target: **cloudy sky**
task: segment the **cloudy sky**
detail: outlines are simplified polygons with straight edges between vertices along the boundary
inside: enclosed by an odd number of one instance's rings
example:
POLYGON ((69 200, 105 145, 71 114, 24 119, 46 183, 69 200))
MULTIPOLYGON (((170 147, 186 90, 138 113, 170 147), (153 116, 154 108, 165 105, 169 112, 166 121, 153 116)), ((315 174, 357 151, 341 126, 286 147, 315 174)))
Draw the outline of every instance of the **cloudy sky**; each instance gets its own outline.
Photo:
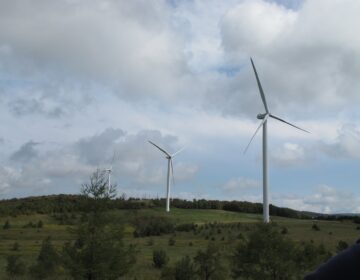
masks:
POLYGON ((0 0, 0 197, 6 198, 59 193, 78 193, 81 185, 96 168, 107 168, 111 163, 114 152, 118 155, 113 165, 113 181, 117 183, 119 193, 125 192, 129 196, 150 197, 165 196, 166 159, 146 141, 151 140, 171 151, 186 147, 174 160, 175 178, 173 196, 189 199, 198 198, 258 201, 262 200, 261 169, 261 134, 257 135, 245 156, 243 151, 259 123, 255 115, 264 112, 249 58, 253 56, 271 112, 310 131, 306 134, 274 120, 269 121, 269 148, 271 203, 296 209, 330 213, 343 212, 360 212, 359 164, 360 156, 360 111, 360 39, 356 29, 359 25, 360 2, 356 0, 221 0, 138 0, 130 1, 100 0, 70 0, 52 1, 0 0))

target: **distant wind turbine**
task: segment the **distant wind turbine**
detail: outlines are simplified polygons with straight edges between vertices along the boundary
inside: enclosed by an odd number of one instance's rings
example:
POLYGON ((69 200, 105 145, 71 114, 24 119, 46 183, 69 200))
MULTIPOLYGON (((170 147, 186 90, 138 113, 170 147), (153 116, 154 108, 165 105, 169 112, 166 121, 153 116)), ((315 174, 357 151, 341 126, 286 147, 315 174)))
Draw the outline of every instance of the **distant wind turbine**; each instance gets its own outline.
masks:
POLYGON ((174 183, 174 178, 173 163, 172 158, 183 150, 185 148, 182 148, 176 152, 172 154, 169 153, 164 149, 160 147, 151 141, 147 141, 151 144, 157 148, 166 155, 166 159, 168 160, 167 181, 167 187, 166 206, 166 212, 169 212, 170 210, 170 171, 172 176, 172 178, 174 183))
POLYGON ((111 183, 111 176, 113 165, 114 162, 116 157, 116 153, 114 151, 113 157, 111 162, 110 167, 104 170, 107 174, 108 172, 108 191, 110 191, 111 183))
POLYGON ((263 141, 262 145, 263 151, 263 219, 265 223, 269 223, 269 209, 268 186, 268 169, 267 146, 267 121, 269 117, 270 117, 287 124, 291 126, 307 133, 311 133, 307 131, 284 120, 276 116, 271 114, 268 108, 266 100, 259 78, 252 58, 250 58, 258 86, 263 104, 265 109, 265 113, 256 115, 258 119, 262 120, 260 124, 256 130, 249 143, 245 148, 244 153, 247 151, 252 141, 261 127, 263 128, 263 141))

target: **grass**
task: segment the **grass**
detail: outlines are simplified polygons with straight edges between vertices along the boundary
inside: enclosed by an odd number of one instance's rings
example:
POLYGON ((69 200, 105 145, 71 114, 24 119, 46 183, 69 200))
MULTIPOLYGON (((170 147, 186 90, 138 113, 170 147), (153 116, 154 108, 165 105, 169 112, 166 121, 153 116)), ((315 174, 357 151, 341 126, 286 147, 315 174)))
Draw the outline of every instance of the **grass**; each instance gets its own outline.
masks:
MULTIPOLYGON (((125 279, 132 279, 136 276, 138 280, 145 279, 149 280, 159 279, 160 271, 152 267, 152 253, 154 249, 162 248, 166 250, 172 264, 185 255, 192 257, 196 255, 197 251, 206 247, 212 237, 225 251, 229 255, 236 244, 239 233, 246 234, 247 229, 262 220, 262 216, 255 214, 239 213, 216 210, 172 209, 171 213, 165 213, 163 209, 124 210, 118 210, 111 212, 115 217, 126 222, 124 242, 130 244, 136 244, 138 249, 137 262, 130 275, 125 279), (134 215, 166 216, 174 220, 177 224, 186 223, 195 223, 204 229, 196 235, 192 232, 178 232, 174 235, 170 234, 161 236, 138 238, 133 237, 133 228, 129 222, 134 215), (205 229, 206 224, 216 222, 234 226, 220 227, 220 229, 205 229), (169 246, 168 239, 173 236, 176 242, 173 246, 169 246), (236 223, 241 223, 239 227, 236 223)), ((74 238, 69 229, 70 225, 61 225, 53 216, 36 214, 13 217, 0 217, 0 279, 5 279, 5 257, 10 254, 21 254, 28 265, 32 263, 36 258, 43 239, 48 236, 52 237, 53 243, 60 251, 64 243, 74 238), (36 224, 41 219, 44 224, 43 228, 23 228, 30 222, 36 224), (10 229, 3 229, 2 225, 9 219, 11 225, 10 229), (19 243, 19 251, 13 251, 12 247, 15 242, 19 243)), ((327 221, 316 221, 320 230, 315 232, 312 228, 314 221, 293 219, 278 217, 272 217, 272 221, 276 223, 281 227, 286 227, 288 231, 287 236, 297 242, 313 240, 317 244, 323 243, 327 249, 335 253, 338 242, 342 240, 352 245, 359 237, 360 231, 356 229, 356 224, 349 222, 327 221)))

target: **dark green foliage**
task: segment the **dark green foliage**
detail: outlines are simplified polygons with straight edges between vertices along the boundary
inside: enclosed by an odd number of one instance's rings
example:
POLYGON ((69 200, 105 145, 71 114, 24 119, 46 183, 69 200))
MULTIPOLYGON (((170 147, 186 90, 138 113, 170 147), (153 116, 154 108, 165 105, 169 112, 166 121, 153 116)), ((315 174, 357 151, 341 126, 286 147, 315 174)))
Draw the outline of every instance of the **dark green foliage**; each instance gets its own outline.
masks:
POLYGON ((146 244, 149 246, 153 246, 154 245, 154 241, 151 237, 150 239, 148 239, 146 244))
POLYGON ((31 276, 35 279, 45 279, 50 277, 55 274, 59 266, 60 262, 60 258, 58 254, 52 244, 51 239, 52 238, 48 237, 44 240, 43 240, 41 248, 38 256, 37 261, 34 265, 30 267, 30 272, 31 276))
POLYGON ((174 267, 164 268, 161 275, 161 279, 166 280, 194 280, 198 279, 196 276, 196 272, 195 267, 189 256, 185 256, 177 262, 176 262, 174 267))
POLYGON ((154 267, 158 268, 162 268, 163 267, 168 263, 169 259, 167 255, 165 250, 161 249, 159 250, 154 250, 153 253, 153 263, 154 267))
POLYGON ((315 223, 312 225, 312 229, 315 231, 320 231, 320 230, 319 226, 315 223))
POLYGON ((209 280, 222 279, 226 279, 227 272, 223 264, 222 258, 219 247, 215 245, 216 244, 210 241, 205 251, 199 251, 195 257, 194 260, 197 265, 197 274, 199 275, 200 279, 209 280))
POLYGON ((24 224, 23 228, 35 228, 38 226, 36 224, 31 221, 29 222, 25 225, 24 224))
POLYGON ((168 245, 170 246, 174 246, 176 242, 175 238, 174 237, 170 237, 168 241, 168 245))
POLYGON ((194 265, 191 260, 189 256, 185 256, 179 261, 175 264, 175 279, 178 280, 191 280, 196 279, 195 276, 195 269, 194 265))
POLYGON ((108 205, 115 194, 115 187, 107 188, 107 178, 104 172, 97 170, 90 178, 90 184, 83 184, 82 191, 84 208, 89 209, 88 214, 84 222, 79 225, 75 231, 77 238, 76 242, 68 243, 63 247, 63 259, 64 265, 74 279, 109 280, 114 280, 126 274, 135 261, 135 251, 133 246, 126 248, 123 242, 123 228, 115 223, 114 219, 107 213, 108 205))
POLYGON ((186 224, 181 224, 176 226, 176 231, 184 232, 188 232, 192 231, 196 229, 196 227, 194 223, 184 223, 186 224))
POLYGON ((300 247, 293 241, 284 237, 275 226, 260 224, 255 230, 249 233, 248 240, 240 242, 233 257, 233 275, 235 279, 257 279, 268 280, 266 279, 282 280, 300 279, 304 272, 308 270, 312 263, 317 259, 322 256, 325 250, 319 246, 318 248, 311 244, 306 244, 306 246, 300 247))
MULTIPOLYGON (((33 197, 5 200, 0 201, 0 216, 10 215, 14 216, 22 214, 25 215, 37 213, 42 214, 85 212, 87 211, 86 205, 82 204, 83 196, 79 195, 67 195, 62 194, 56 195, 33 197)), ((262 204, 243 201, 234 201, 204 200, 205 199, 189 201, 175 198, 172 202, 172 207, 187 209, 220 209, 230 211, 249 213, 262 213, 262 204)), ((146 200, 137 198, 129 198, 121 197, 112 200, 106 205, 107 209, 135 209, 148 208, 156 206, 165 207, 165 199, 150 199, 146 200)), ((305 213, 286 208, 278 207, 270 204, 270 214, 273 216, 281 216, 293 218, 302 218, 307 219, 311 218, 310 214, 305 213)), ((355 221, 360 220, 360 217, 350 217, 324 216, 317 217, 320 219, 350 219, 355 221)), ((64 225, 68 222, 73 223, 75 218, 70 215, 67 221, 63 220, 64 225)))
POLYGON ((37 224, 37 228, 42 228, 43 227, 43 223, 42 220, 39 220, 37 224))
POLYGON ((154 236, 158 236, 164 234, 173 233, 175 230, 175 226, 173 222, 168 218, 163 217, 145 216, 140 216, 142 217, 137 217, 135 221, 134 222, 135 229, 134 233, 134 237, 154 236))
POLYGON ((21 258, 19 255, 8 255, 6 259, 7 263, 6 266, 6 272, 8 276, 12 278, 18 276, 24 275, 26 271, 26 267, 21 258))
POLYGON ((6 221, 3 226, 3 229, 9 229, 11 226, 9 220, 6 220, 6 221))
POLYGON ((283 227, 281 231, 281 234, 288 234, 288 230, 287 227, 283 227))
POLYGON ((11 249, 14 251, 18 251, 20 247, 19 243, 18 242, 14 242, 14 244, 13 244, 11 249))
POLYGON ((340 252, 348 248, 349 247, 348 243, 342 240, 340 240, 337 245, 337 252, 340 252))

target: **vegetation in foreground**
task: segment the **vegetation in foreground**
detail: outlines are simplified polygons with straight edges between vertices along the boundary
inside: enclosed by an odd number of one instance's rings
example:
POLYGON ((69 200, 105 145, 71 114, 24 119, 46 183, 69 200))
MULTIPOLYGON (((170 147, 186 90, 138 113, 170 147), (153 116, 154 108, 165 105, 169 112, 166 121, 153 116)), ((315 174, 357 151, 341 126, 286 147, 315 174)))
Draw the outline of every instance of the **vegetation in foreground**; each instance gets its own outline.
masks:
MULTIPOLYGON (((152 207, 133 209, 115 209, 111 207, 115 188, 108 189, 102 173, 98 171, 92 177, 89 184, 83 186, 78 207, 83 210, 70 211, 59 208, 55 211, 40 214, 32 212, 27 215, 3 215, 0 219, 2 226, 0 230, 0 279, 178 279, 300 279, 307 272, 313 269, 332 255, 344 249, 356 240, 359 232, 358 227, 352 220, 334 221, 273 217, 273 222, 267 226, 261 224, 261 215, 210 209, 185 209, 173 208, 171 213, 165 213, 162 208, 152 207)), ((29 210, 23 206, 22 211, 29 210)))

